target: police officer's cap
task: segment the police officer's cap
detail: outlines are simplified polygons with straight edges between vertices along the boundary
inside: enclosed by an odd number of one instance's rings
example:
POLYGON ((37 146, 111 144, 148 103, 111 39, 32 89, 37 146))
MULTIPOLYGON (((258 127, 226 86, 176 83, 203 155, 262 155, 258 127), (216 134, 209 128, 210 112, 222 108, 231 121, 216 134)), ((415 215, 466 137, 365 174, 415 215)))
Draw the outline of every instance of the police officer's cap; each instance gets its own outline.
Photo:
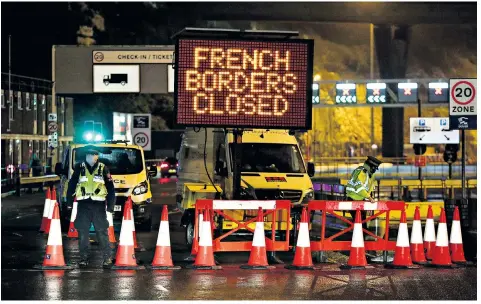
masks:
POLYGON ((99 152, 92 146, 86 146, 84 147, 85 149, 85 154, 88 155, 99 155, 99 152))
POLYGON ((371 166, 373 166, 377 168, 382 162, 382 161, 372 156, 368 156, 368 159, 366 161, 367 164, 371 166))

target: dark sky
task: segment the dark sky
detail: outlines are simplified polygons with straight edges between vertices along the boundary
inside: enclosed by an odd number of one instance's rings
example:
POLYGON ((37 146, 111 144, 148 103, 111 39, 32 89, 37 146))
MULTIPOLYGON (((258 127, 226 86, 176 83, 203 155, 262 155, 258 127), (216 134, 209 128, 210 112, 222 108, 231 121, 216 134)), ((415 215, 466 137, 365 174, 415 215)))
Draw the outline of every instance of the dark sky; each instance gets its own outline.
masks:
POLYGON ((78 21, 68 9, 68 3, 50 2, 33 2, 25 3, 3 2, 1 6, 2 10, 1 27, 2 25, 2 57, 1 72, 8 72, 8 36, 11 35, 12 73, 26 76, 51 79, 51 49, 53 44, 76 44, 76 37, 75 33, 78 28, 78 21))

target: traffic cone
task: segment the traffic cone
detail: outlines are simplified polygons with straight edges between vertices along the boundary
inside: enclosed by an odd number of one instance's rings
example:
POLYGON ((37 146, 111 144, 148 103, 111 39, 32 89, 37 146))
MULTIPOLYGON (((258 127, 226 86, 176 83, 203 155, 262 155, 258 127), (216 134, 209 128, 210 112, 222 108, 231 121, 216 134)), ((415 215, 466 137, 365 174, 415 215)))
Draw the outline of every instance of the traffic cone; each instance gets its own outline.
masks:
POLYGON ((53 210, 53 215, 50 226, 51 230, 49 234, 46 249, 46 253, 44 257, 43 265, 35 265, 34 268, 46 270, 51 269, 72 269, 75 267, 66 264, 65 261, 63 251, 62 237, 59 210, 58 203, 55 202, 53 210))
POLYGON ((186 268, 199 269, 222 269, 222 266, 216 266, 214 258, 212 243, 212 237, 211 230, 210 217, 208 211, 204 209, 204 219, 202 223, 202 227, 200 230, 199 249, 196 256, 194 264, 186 266, 186 268))
POLYGON ((394 268, 399 269, 414 268, 411 258, 410 249, 408 230, 405 211, 404 208, 401 212, 401 217, 398 232, 396 245, 394 257, 393 262, 384 266, 387 268, 394 268))
POLYGON ((108 212, 106 212, 107 216, 107 218, 109 225, 108 231, 109 241, 111 243, 116 243, 115 233, 113 223, 113 217, 112 213, 108 212))
POLYGON ((464 255, 461 226, 460 219, 459 209, 456 205, 454 212, 452 226, 451 228, 450 241, 451 261, 456 264, 466 264, 467 262, 464 255))
POLYGON ((48 222, 48 217, 50 210, 50 197, 51 199, 50 187, 47 187, 45 202, 44 207, 42 220, 40 230, 39 228, 39 232, 44 232, 46 229, 48 222))
POLYGON ((251 251, 247 265, 242 265, 241 268, 244 269, 265 269, 276 268, 268 265, 266 248, 265 240, 264 225, 263 216, 263 212, 261 207, 259 207, 258 212, 258 216, 254 232, 251 251))
POLYGON ((302 211, 301 220, 299 227, 299 232, 296 247, 295 255, 293 264, 285 266, 285 268, 290 269, 302 270, 309 269, 314 269, 314 266, 312 262, 312 257, 311 253, 310 246, 309 232, 307 211, 305 206, 302 211))
POLYGON ((433 206, 429 205, 425 227, 424 236, 424 248, 426 255, 426 259, 428 260, 432 260, 433 253, 436 241, 436 236, 434 223, 432 207, 433 206))
POLYGON ((415 264, 425 264, 427 263, 423 246, 423 242, 422 229, 420 217, 420 211, 418 206, 416 206, 411 235, 411 248, 412 262, 415 264))
POLYGON ((180 266, 174 266, 172 260, 170 240, 169 226, 167 205, 164 205, 162 211, 160 223, 156 249, 153 260, 152 265, 152 269, 180 269, 180 266))
POLYGON ((364 245, 361 217, 359 207, 356 211, 356 215, 354 225, 350 253, 349 259, 347 265, 342 265, 340 269, 364 269, 367 265, 366 255, 364 245))
POLYGON ((127 200, 124 206, 124 212, 120 235, 115 264, 111 269, 143 269, 143 266, 138 266, 135 256, 134 242, 133 237, 132 229, 133 225, 132 208, 132 204, 130 200, 127 200))
POLYGON ((69 238, 78 238, 78 232, 75 227, 74 223, 76 218, 78 203, 76 199, 76 197, 73 203, 72 213, 71 216, 69 228, 67 236, 69 238))
MULTIPOLYGON (((197 226, 198 228, 196 232, 195 227, 194 228, 194 233, 193 237, 191 253, 188 257, 183 260, 187 261, 195 261, 195 258, 199 248, 198 241, 200 234, 201 229, 203 225, 203 213, 198 211, 200 210, 196 210, 197 218, 197 226)), ((195 222, 194 220, 194 224, 195 226, 195 222)))
POLYGON ((451 262, 451 258, 449 250, 449 245, 447 228, 446 219, 444 208, 441 208, 441 213, 440 220, 438 226, 436 244, 434 248, 433 256, 431 266, 440 267, 446 267, 451 268, 452 264, 451 262))
POLYGON ((49 234, 52 217, 53 217, 54 207, 57 201, 56 200, 56 190, 54 186, 53 189, 51 193, 50 205, 49 210, 47 224, 44 232, 45 234, 49 234))

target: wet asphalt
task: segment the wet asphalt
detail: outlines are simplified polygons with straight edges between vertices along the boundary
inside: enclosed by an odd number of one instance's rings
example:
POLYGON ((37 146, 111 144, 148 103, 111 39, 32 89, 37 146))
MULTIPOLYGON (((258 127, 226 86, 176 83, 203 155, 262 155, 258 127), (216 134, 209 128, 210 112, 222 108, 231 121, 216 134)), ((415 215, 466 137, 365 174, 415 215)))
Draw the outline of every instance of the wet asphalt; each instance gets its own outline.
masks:
MULTIPOLYGON (((221 300, 476 300, 477 268, 438 269, 426 268, 399 270, 386 269, 381 265, 375 265, 365 270, 341 270, 338 263, 316 264, 316 270, 288 270, 278 263, 275 269, 263 270, 245 270, 238 267, 248 261, 248 253, 221 253, 216 255, 222 270, 192 270, 183 268, 179 270, 106 270, 101 268, 102 258, 97 245, 91 245, 92 256, 90 266, 85 269, 43 271, 35 270, 33 266, 42 262, 47 238, 38 232, 43 210, 44 197, 40 194, 26 194, 19 198, 13 196, 2 199, 2 266, 1 300, 221 300)), ((186 266, 190 262, 184 261, 190 254, 184 240, 184 230, 179 224, 181 215, 175 209, 175 179, 153 181, 153 209, 154 229, 150 232, 137 232, 139 244, 143 251, 135 253, 140 265, 148 265, 152 261, 155 249, 162 204, 168 204, 173 261, 175 265, 186 266)), ((77 242, 64 236, 63 241, 66 263, 75 263, 79 258, 77 242)), ((475 257, 476 236, 464 235, 467 260, 475 257)), ((292 253, 279 253, 278 257, 286 263, 292 262, 292 253)))

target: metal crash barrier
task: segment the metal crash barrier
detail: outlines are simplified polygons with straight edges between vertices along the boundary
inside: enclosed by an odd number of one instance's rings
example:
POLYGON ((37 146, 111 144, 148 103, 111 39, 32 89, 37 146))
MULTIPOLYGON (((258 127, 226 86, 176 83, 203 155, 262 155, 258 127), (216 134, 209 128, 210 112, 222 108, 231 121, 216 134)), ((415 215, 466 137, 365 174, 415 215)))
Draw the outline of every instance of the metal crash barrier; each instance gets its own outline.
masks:
POLYGON ((381 216, 385 213, 386 230, 382 238, 363 228, 363 233, 375 238, 371 241, 364 241, 365 249, 370 250, 391 251, 395 250, 396 241, 389 241, 389 228, 390 212, 395 210, 400 211, 405 208, 405 203, 401 201, 381 201, 374 203, 359 201, 339 201, 319 200, 317 201, 310 201, 308 205, 308 210, 309 214, 316 211, 322 211, 321 229, 319 239, 320 240, 310 241, 311 251, 349 251, 351 247, 351 240, 345 241, 335 240, 336 238, 349 232, 354 229, 354 219, 351 221, 342 216, 335 213, 335 211, 354 211, 357 209, 368 211, 374 211, 373 216, 368 216, 361 223, 365 223, 381 216), (326 220, 328 214, 348 224, 349 227, 340 231, 329 237, 326 237, 326 220))
MULTIPOLYGON (((249 201, 223 200, 197 200, 195 206, 195 225, 194 237, 199 236, 199 226, 198 217, 199 213, 205 210, 209 210, 211 217, 216 215, 221 217, 226 221, 231 221, 231 228, 225 234, 223 228, 220 233, 213 238, 213 248, 214 252, 227 252, 250 251, 252 246, 252 240, 246 241, 227 241, 226 238, 243 229, 254 233, 257 216, 253 216, 247 221, 242 221, 235 218, 231 211, 253 211, 257 213, 258 208, 262 207, 266 232, 270 230, 270 236, 266 236, 266 251, 289 251, 289 231, 292 227, 290 220, 290 216, 291 202, 287 200, 249 201), (286 231, 284 240, 276 240, 277 231, 286 231)), ((215 229, 214 223, 211 229, 215 229)))

